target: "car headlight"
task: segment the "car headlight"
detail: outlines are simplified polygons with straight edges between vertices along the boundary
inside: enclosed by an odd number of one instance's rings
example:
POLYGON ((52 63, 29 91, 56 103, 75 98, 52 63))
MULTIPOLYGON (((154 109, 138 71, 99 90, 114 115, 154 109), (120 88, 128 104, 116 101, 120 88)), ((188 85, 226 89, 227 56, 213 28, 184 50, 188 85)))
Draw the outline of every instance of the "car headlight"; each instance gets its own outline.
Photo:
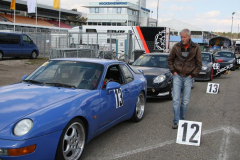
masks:
POLYGON ((202 66, 202 70, 207 70, 207 66, 202 66))
POLYGON ((158 76, 153 79, 153 83, 159 83, 163 82, 166 78, 166 76, 164 75, 160 75, 158 76))
POLYGON ((20 121, 15 125, 15 126, 13 131, 14 135, 18 136, 22 136, 26 134, 30 131, 33 126, 33 124, 32 120, 28 119, 24 119, 20 121))

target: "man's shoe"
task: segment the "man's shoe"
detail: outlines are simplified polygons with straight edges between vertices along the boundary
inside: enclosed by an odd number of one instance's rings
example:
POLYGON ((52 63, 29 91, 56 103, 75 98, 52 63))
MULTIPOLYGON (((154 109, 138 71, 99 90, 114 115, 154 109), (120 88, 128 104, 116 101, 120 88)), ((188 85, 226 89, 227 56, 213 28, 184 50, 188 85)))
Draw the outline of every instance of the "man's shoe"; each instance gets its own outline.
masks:
POLYGON ((172 129, 178 129, 178 124, 174 124, 172 127, 172 129))

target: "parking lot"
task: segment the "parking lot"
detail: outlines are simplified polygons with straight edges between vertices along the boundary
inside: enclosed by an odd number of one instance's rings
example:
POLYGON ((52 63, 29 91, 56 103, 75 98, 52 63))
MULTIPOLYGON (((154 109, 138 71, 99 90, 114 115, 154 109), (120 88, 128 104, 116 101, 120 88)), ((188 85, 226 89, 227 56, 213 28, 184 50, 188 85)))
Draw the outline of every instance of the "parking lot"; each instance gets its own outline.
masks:
MULTIPOLYGON (((86 145, 81 159, 85 160, 100 159, 105 160, 109 159, 134 160, 141 159, 172 160, 176 159, 181 160, 238 160, 240 156, 240 151, 239 147, 240 141, 240 108, 239 101, 240 89, 239 85, 240 71, 238 68, 236 71, 232 71, 227 75, 221 75, 221 77, 216 77, 211 83, 220 83, 220 92, 216 95, 206 93, 207 85, 208 82, 196 82, 192 93, 190 102, 186 114, 186 120, 202 122, 202 128, 201 145, 198 147, 178 144, 176 143, 177 131, 172 129, 172 121, 173 117, 172 104, 172 100, 158 99, 148 99, 146 105, 144 118, 140 123, 135 123, 128 121, 119 124, 92 140, 86 145)), ((1 77, 0 82, 0 86, 6 85, 20 81, 22 76, 30 73, 38 67, 41 63, 47 59, 28 60, 14 59, 8 59, 6 60, 0 61, 0 73, 1 77)))

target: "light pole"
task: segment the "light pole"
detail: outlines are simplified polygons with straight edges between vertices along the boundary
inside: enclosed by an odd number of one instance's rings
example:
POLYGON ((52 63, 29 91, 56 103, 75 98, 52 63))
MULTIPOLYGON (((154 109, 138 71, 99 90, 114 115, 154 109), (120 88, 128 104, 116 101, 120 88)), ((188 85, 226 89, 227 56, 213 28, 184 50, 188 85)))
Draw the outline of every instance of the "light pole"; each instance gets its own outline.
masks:
POLYGON ((158 14, 159 4, 159 0, 158 0, 157 9, 157 22, 156 26, 158 26, 158 14))
POLYGON ((231 40, 233 37, 232 31, 233 23, 233 16, 235 13, 234 11, 232 14, 232 19, 231 32, 231 40))
POLYGON ((238 32, 237 39, 239 39, 239 23, 238 26, 238 32))

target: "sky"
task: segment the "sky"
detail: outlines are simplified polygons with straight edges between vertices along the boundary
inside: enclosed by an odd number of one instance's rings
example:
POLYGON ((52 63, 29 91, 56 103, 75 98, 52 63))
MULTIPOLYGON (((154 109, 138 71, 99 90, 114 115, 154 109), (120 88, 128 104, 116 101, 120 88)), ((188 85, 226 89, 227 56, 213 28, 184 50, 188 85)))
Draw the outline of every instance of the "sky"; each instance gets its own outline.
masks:
MULTIPOLYGON (((233 33, 237 33, 240 31, 238 26, 240 25, 240 0, 159 0, 158 19, 159 23, 173 19, 176 19, 192 25, 203 29, 207 31, 220 32, 231 32, 231 27, 233 33), (233 26, 232 23, 232 13, 235 12, 233 16, 233 26)), ((70 10, 76 7, 79 12, 89 13, 89 9, 81 6, 88 6, 90 2, 112 2, 115 0, 60 0, 61 8, 68 9, 70 10)), ((146 8, 152 11, 151 17, 157 19, 157 8, 158 0, 146 0, 146 8)), ((37 3, 52 6, 53 4, 53 0, 37 0, 37 3)), ((129 1, 127 0, 120 0, 123 1, 129 1)))

